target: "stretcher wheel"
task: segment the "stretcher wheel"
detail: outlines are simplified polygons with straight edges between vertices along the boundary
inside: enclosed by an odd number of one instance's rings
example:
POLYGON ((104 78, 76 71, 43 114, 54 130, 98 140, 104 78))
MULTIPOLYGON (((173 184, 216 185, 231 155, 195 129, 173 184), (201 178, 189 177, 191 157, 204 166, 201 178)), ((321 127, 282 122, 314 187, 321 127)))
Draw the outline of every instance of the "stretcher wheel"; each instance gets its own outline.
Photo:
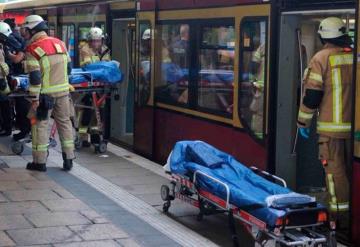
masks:
POLYGON ((102 141, 98 146, 98 151, 99 153, 103 153, 107 152, 107 143, 104 141, 102 141))
POLYGON ((57 146, 57 142, 54 138, 50 138, 49 141, 49 147, 54 148, 57 146))
POLYGON ((171 203, 172 202, 168 201, 164 203, 163 206, 163 212, 166 213, 167 213, 171 205, 171 203))
POLYGON ((82 143, 81 139, 77 134, 74 141, 75 148, 76 150, 80 150, 82 147, 82 143))
POLYGON ((14 154, 18 155, 22 154, 24 150, 24 146, 22 142, 15 142, 11 145, 11 149, 14 154))
POLYGON ((161 197, 163 201, 169 201, 170 199, 170 188, 166 185, 162 185, 161 188, 161 197))

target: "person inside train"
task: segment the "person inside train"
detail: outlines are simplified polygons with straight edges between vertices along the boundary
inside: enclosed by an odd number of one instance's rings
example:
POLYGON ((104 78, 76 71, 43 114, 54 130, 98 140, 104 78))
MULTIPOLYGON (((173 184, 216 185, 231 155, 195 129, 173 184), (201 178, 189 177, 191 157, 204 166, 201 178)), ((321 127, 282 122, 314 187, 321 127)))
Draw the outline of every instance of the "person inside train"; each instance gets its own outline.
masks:
MULTIPOLYGON (((80 57, 79 62, 81 67, 85 66, 89 64, 101 61, 111 61, 110 49, 106 46, 105 41, 105 37, 104 33, 102 29, 98 27, 92 27, 89 31, 87 35, 87 43, 80 46, 80 57)), ((88 132, 88 128, 91 123, 93 119, 92 109, 84 108, 77 114, 81 116, 79 120, 79 133, 81 141, 83 147, 90 147, 88 132)), ((82 103, 86 106, 92 106, 92 98, 90 94, 86 94, 82 99, 82 103)))
POLYGON ((141 105, 145 105, 147 102, 150 96, 150 86, 151 74, 150 69, 151 47, 151 29, 146 29, 142 34, 141 38, 140 47, 140 81, 139 88, 140 96, 139 100, 141 105))
POLYGON ((263 135, 263 122, 264 92, 265 70, 265 58, 266 48, 265 44, 261 44, 256 50, 253 55, 252 60, 253 78, 253 82, 254 92, 252 101, 250 105, 250 109, 252 112, 251 128, 254 132, 260 139, 263 135))
POLYGON ((175 40, 169 47, 171 51, 173 60, 174 64, 175 63, 182 68, 187 68, 188 64, 189 44, 189 37, 190 39, 189 30, 189 26, 188 24, 184 24, 180 26, 179 35, 179 39, 175 40))

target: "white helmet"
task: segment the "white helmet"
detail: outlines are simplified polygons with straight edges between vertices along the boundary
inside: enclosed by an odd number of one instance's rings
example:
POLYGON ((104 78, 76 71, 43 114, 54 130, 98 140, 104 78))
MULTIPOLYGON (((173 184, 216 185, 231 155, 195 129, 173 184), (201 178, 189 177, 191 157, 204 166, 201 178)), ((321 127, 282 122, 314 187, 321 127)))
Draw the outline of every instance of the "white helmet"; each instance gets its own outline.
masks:
POLYGON ((4 22, 0 22, 0 33, 6 36, 6 37, 10 37, 9 36, 12 32, 11 28, 8 24, 4 22))
POLYGON ((151 29, 147 29, 143 32, 142 36, 142 40, 149 40, 151 37, 151 29))
POLYGON ((335 17, 329 17, 325 19, 320 23, 318 32, 323 39, 331 39, 340 37, 346 34, 347 32, 345 23, 339 18, 335 17))
POLYGON ((38 25, 44 22, 44 20, 41 16, 37 15, 30 15, 25 18, 25 21, 22 26, 23 28, 27 28, 32 29, 36 27, 38 25))
POLYGON ((104 38, 105 37, 101 28, 97 27, 92 27, 89 31, 88 36, 88 40, 99 40, 104 38))

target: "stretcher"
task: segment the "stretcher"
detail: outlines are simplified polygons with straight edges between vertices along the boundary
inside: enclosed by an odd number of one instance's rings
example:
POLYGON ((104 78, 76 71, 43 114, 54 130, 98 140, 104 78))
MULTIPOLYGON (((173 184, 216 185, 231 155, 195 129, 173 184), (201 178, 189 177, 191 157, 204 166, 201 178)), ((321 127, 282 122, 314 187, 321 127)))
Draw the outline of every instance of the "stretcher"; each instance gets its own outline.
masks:
MULTIPOLYGON (((106 101, 110 96, 110 92, 117 92, 117 85, 122 82, 123 74, 119 67, 119 63, 115 61, 106 62, 104 61, 100 61, 86 66, 82 68, 76 68, 72 70, 69 80, 74 90, 71 90, 71 94, 76 113, 78 113, 85 109, 90 109, 95 116, 96 126, 87 126, 87 132, 90 136, 90 140, 95 149, 95 152, 104 153, 107 151, 107 141, 104 135, 104 117, 101 113, 101 109, 106 101), (91 95, 91 104, 86 104, 82 103, 82 100, 85 95, 91 95)), ((15 97, 22 95, 28 90, 29 82, 28 76, 24 75, 14 77, 13 87, 15 91, 12 95, 15 97), (21 94, 15 93, 17 92, 22 92, 21 94)), ((75 139, 75 146, 77 150, 83 147, 78 132, 75 139)), ((79 116, 75 116, 73 120, 73 124, 76 130, 79 131, 79 116)), ((50 139, 51 143, 54 143, 54 139, 50 139)))
POLYGON ((327 209, 313 198, 309 196, 296 193, 287 188, 285 180, 253 167, 247 168, 232 157, 201 141, 183 141, 177 143, 169 157, 165 169, 171 180, 170 185, 162 185, 161 190, 161 196, 164 201, 163 211, 168 212, 172 201, 176 198, 199 208, 198 220, 202 220, 203 216, 222 213, 227 213, 229 220, 229 226, 234 246, 239 246, 239 241, 236 232, 234 220, 238 218, 257 243, 263 246, 271 240, 275 242, 277 246, 336 246, 335 233, 330 228, 327 209))

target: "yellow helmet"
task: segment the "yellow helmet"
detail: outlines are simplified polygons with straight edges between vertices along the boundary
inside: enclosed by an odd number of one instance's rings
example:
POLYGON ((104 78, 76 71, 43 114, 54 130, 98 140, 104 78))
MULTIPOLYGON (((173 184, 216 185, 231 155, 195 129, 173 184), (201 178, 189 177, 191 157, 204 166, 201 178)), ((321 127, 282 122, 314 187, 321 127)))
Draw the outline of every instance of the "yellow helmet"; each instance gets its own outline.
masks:
POLYGON ((339 18, 335 17, 329 17, 325 19, 320 23, 318 32, 323 39, 331 39, 340 37, 346 34, 347 34, 346 26, 344 22, 339 18))

